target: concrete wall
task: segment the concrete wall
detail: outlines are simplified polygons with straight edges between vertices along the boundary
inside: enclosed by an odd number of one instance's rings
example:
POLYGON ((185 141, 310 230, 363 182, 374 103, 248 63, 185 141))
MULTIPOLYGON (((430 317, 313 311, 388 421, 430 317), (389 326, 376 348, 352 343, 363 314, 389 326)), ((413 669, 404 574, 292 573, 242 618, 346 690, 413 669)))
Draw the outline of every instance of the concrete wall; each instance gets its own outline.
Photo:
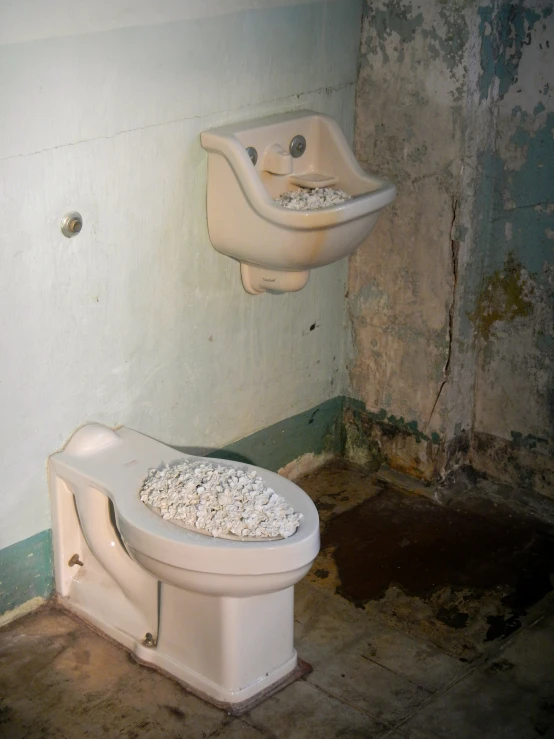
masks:
POLYGON ((404 2, 380 0, 366 4, 362 34, 362 59, 357 98, 356 153, 368 169, 383 173, 396 183, 400 194, 394 207, 385 213, 368 243, 350 259, 349 302, 352 330, 350 379, 352 395, 360 401, 364 433, 393 466, 429 479, 467 460, 493 476, 546 491, 552 488, 552 295, 553 173, 551 45, 554 41, 552 3, 529 0, 525 2, 404 2))
POLYGON ((554 497, 554 315, 554 65, 552 61, 554 46, 554 3, 528 0, 520 4, 503 3, 478 10, 482 40, 479 91, 481 98, 494 101, 495 144, 481 151, 483 185, 482 196, 487 215, 483 244, 486 251, 483 276, 471 318, 478 332, 478 348, 473 449, 473 461, 476 466, 506 481, 529 485, 554 497))
POLYGON ((124 424, 173 445, 211 451, 342 394, 347 261, 314 272, 307 287, 296 295, 250 297, 243 291, 237 263, 215 252, 209 243, 205 214, 206 156, 199 143, 199 132, 228 122, 309 107, 333 115, 352 138, 361 8, 357 0, 337 0, 308 2, 255 0, 74 3, 59 0, 46 4, 26 0, 0 8, 1 193, 0 350, 4 367, 0 386, 2 482, 0 486, 0 549, 48 529, 50 520, 45 461, 78 425, 92 419, 111 425, 124 424), (73 209, 84 216, 83 233, 69 241, 60 234, 61 216, 73 209))
MULTIPOLYGON (((471 12, 458 4, 435 2, 406 3, 380 0, 366 4, 362 35, 362 56, 357 99, 356 154, 366 168, 391 178, 399 190, 395 205, 384 213, 372 237, 350 260, 349 304, 352 326, 351 393, 365 404, 371 422, 369 432, 391 464, 410 473, 430 478, 438 471, 445 437, 453 434, 453 403, 448 400, 447 380, 454 370, 454 323, 459 275, 461 266, 459 225, 463 208, 462 177, 467 128, 465 115, 470 57, 471 12)), ((471 403, 454 414, 466 430, 471 424, 471 403)))

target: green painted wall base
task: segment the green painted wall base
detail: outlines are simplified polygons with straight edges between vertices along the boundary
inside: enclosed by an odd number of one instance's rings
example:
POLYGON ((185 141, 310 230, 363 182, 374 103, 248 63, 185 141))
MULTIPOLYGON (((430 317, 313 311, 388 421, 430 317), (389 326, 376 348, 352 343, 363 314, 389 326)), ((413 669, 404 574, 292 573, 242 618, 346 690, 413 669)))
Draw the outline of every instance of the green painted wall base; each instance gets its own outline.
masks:
POLYGON ((342 419, 343 397, 337 396, 309 410, 272 425, 209 454, 208 456, 253 464, 276 472, 290 462, 308 453, 316 454, 331 453, 340 454, 342 450, 342 419))
POLYGON ((52 594, 54 587, 53 560, 52 551, 52 534, 50 528, 31 537, 0 550, 0 615, 14 609, 32 599, 38 597, 48 597, 52 594))
POLYGON ((474 430, 471 434, 463 430, 446 443, 435 432, 428 435, 418 428, 417 422, 392 416, 384 408, 377 412, 370 412, 361 401, 344 396, 342 431, 344 441, 341 453, 349 460, 375 471, 383 464, 394 470, 429 483, 438 481, 451 470, 463 465, 469 465, 492 480, 517 488, 532 490, 554 500, 554 457, 550 452, 547 439, 513 432, 511 441, 474 430))
POLYGON ((382 464, 386 464, 391 468, 408 475, 430 482, 439 478, 443 460, 442 446, 440 437, 434 433, 429 436, 420 429, 416 421, 392 415, 383 409, 376 413, 367 410, 361 401, 343 397, 344 456, 351 461, 375 470, 382 464))

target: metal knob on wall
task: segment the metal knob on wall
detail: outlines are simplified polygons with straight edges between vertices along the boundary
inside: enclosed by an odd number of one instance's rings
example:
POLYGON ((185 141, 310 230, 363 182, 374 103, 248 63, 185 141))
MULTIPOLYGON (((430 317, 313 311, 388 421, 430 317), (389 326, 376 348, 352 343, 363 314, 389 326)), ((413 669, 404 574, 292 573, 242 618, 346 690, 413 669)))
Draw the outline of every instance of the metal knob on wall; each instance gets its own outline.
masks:
POLYGON ((82 216, 76 212, 70 212, 65 215, 61 222, 60 226, 62 234, 67 237, 70 238, 79 234, 82 229, 83 223, 82 216))
POLYGON ((302 156, 306 150, 306 140, 304 136, 300 135, 296 135, 291 141, 289 147, 289 152, 293 158, 298 158, 302 156))

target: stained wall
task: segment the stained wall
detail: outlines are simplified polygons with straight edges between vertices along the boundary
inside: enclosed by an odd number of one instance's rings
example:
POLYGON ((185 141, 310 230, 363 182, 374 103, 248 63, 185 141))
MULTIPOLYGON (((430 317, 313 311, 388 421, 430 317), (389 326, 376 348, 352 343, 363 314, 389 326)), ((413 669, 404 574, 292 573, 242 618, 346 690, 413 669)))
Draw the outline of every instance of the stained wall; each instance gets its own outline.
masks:
POLYGON ((501 480, 517 482, 545 492, 552 489, 552 260, 553 208, 552 65, 549 60, 554 39, 552 3, 527 0, 519 2, 408 2, 382 0, 366 3, 362 31, 362 54, 357 96, 356 152, 366 168, 386 175, 399 187, 396 204, 384 214, 373 235, 350 260, 348 304, 351 318, 350 388, 357 422, 388 463, 429 480, 466 461, 501 480))
POLYGON ((473 459, 476 466, 506 481, 528 485, 554 497, 554 332, 554 66, 551 61, 554 45, 554 5, 544 2, 527 2, 517 5, 502 4, 479 10, 479 23, 483 36, 479 90, 481 99, 494 99, 495 121, 495 143, 481 152, 483 202, 487 204, 481 224, 486 252, 482 278, 476 303, 470 317, 476 328, 478 352, 476 378, 473 459))

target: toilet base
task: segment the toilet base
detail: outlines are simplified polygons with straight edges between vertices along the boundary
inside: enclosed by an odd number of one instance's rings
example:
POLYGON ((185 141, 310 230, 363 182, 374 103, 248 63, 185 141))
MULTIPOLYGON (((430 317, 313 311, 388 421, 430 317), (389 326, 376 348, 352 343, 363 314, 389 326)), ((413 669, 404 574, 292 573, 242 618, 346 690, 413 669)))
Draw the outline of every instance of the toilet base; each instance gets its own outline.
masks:
POLYGON ((151 649, 142 647, 137 654, 144 661, 154 663, 194 689, 222 703, 238 703, 244 701, 278 681, 296 668, 297 656, 293 644, 294 604, 294 588, 290 587, 277 592, 247 597, 218 596, 184 590, 162 583, 160 587, 160 615, 157 646, 151 649))
POLYGON ((102 618, 101 612, 78 600, 58 595, 57 601, 60 606, 87 622, 98 633, 118 643, 129 651, 138 663, 155 669, 178 682, 195 695, 235 715, 240 715, 296 680, 310 673, 311 666, 299 659, 292 645, 291 618, 282 618, 289 602, 293 600, 293 587, 273 594, 246 598, 225 598, 187 592, 162 583, 160 596, 162 604, 157 643, 151 645, 137 640, 127 632, 102 618), (284 663, 278 665, 279 655, 287 645, 290 656, 284 663), (267 644, 268 634, 275 637, 267 644))
POLYGON ((152 650, 141 645, 134 644, 127 634, 111 627, 73 603, 57 594, 54 599, 55 605, 83 622, 97 634, 124 648, 138 665, 154 669, 161 674, 177 682, 188 691, 203 700, 225 711, 231 716, 240 716, 250 711, 294 682, 308 676, 313 670, 311 665, 295 655, 296 660, 291 660, 282 668, 289 668, 291 663, 296 662, 295 666, 287 672, 280 670, 270 676, 274 681, 266 680, 256 683, 256 692, 250 696, 238 701, 219 700, 183 679, 177 677, 174 672, 165 668, 163 661, 158 659, 158 655, 152 655, 152 650), (277 677, 281 672, 285 672, 281 678, 277 677))
POLYGON ((296 667, 275 682, 270 683, 267 687, 260 689, 252 696, 239 702, 228 702, 215 699, 211 696, 195 688, 187 682, 177 679, 174 674, 167 671, 150 661, 144 661, 135 653, 131 651, 131 655, 138 665, 152 668, 167 677, 179 683, 187 690, 201 699, 225 711, 231 716, 241 716, 252 710, 294 682, 308 676, 313 670, 312 666, 298 657, 296 667))

